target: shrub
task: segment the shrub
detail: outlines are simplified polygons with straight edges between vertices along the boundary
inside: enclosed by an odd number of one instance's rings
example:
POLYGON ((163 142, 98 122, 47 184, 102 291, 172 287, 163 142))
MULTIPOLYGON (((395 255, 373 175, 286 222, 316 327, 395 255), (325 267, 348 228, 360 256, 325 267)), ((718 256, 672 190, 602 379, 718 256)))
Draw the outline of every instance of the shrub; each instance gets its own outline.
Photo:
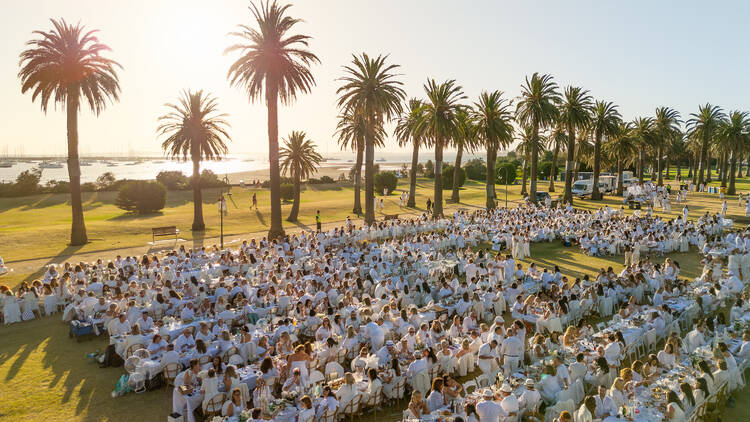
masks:
MULTIPOLYGON (((547 178, 549 178, 550 174, 550 172, 552 169, 552 161, 543 161, 538 167, 538 177, 542 179, 547 178)), ((555 169, 553 177, 557 176, 559 172, 559 170, 556 166, 555 169)))
POLYGON ((466 178, 473 180, 482 181, 486 181, 486 174, 487 168, 484 160, 478 158, 467 161, 463 166, 465 173, 466 178))
POLYGON ((70 193, 70 183, 67 181, 63 181, 49 180, 46 185, 46 189, 51 193, 57 194, 66 193, 70 193))
POLYGON ((81 184, 81 191, 84 192, 95 192, 98 190, 96 184, 92 182, 88 182, 81 184))
POLYGON ((395 191, 398 181, 397 175, 392 171, 387 171, 385 172, 380 172, 375 174, 374 181, 375 192, 378 194, 382 193, 384 189, 387 189, 389 193, 395 191))
MULTIPOLYGON (((442 175, 442 182, 444 190, 449 190, 453 189, 453 184, 454 166, 447 164, 443 168, 441 173, 442 175)), ((464 185, 465 181, 465 172, 463 168, 459 168, 459 173, 458 186, 460 187, 464 185)))
POLYGON ((425 165, 424 168, 424 173, 425 177, 430 178, 434 178, 435 172, 435 166, 432 160, 428 160, 425 165))
POLYGON ((499 184, 504 185, 506 184, 511 185, 515 182, 517 175, 517 168, 516 164, 512 161, 506 161, 498 163, 496 167, 496 182, 499 184))
POLYGON ((96 179, 97 190, 104 191, 111 190, 113 185, 116 181, 115 175, 111 172, 105 172, 96 179))
POLYGON ((287 183, 282 183, 280 186, 280 191, 281 199, 284 200, 292 200, 294 197, 294 188, 293 184, 287 183))
POLYGON ((310 184, 326 184, 335 183, 334 179, 329 176, 325 175, 318 178, 320 179, 312 178, 308 179, 307 183, 310 184))
POLYGON ((162 184, 169 190, 181 190, 190 188, 190 180, 180 171, 161 171, 156 177, 156 181, 162 184))
POLYGON ((37 193, 39 190, 39 184, 42 174, 42 170, 37 168, 23 171, 17 176, 15 184, 13 188, 14 194, 18 196, 31 195, 37 193))
POLYGON ((137 180, 133 180, 122 184, 115 201, 115 205, 126 211, 139 214, 146 214, 155 212, 164 208, 166 201, 166 188, 160 183, 155 181, 137 180))
MULTIPOLYGON (((293 184, 293 179, 289 177, 282 177, 284 176, 280 177, 280 184, 293 184)), ((270 180, 266 180, 262 182, 261 187, 265 189, 271 188, 270 187, 270 180)))
POLYGON ((200 177, 200 186, 203 188, 207 188, 224 187, 228 185, 216 175, 213 171, 209 170, 202 170, 200 177))

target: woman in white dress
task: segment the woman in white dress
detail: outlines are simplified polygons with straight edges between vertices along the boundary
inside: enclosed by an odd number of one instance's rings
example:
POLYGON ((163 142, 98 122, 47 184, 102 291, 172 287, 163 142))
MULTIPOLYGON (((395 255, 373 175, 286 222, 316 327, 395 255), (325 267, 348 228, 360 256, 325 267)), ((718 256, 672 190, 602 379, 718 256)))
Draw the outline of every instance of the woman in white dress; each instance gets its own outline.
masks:
POLYGON ((216 371, 211 367, 208 371, 206 378, 203 379, 200 389, 200 391, 203 396, 203 408, 205 409, 208 404, 213 397, 219 392, 219 379, 216 375, 216 371))
POLYGON ((5 325, 17 322, 21 322, 21 308, 12 291, 5 286, 1 286, 4 290, 2 297, 3 313, 4 321, 5 325))
POLYGON ((34 319, 39 311, 39 307, 38 305, 39 299, 37 294, 35 290, 25 285, 19 292, 24 291, 21 295, 22 302, 23 308, 22 319, 26 321, 34 319))

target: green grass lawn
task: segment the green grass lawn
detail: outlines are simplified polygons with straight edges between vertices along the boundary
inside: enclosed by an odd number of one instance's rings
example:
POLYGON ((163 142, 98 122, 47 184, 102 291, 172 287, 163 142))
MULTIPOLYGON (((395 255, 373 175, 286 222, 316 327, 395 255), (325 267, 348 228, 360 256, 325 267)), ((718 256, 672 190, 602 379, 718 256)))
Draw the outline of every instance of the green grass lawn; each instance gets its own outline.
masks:
MULTIPOLYGON (((0 328, 0 421, 49 421, 53 422, 96 421, 164 421, 171 408, 171 390, 163 390, 114 399, 109 396, 122 372, 121 368, 102 369, 85 358, 85 354, 107 346, 104 339, 78 343, 67 337, 67 326, 55 316, 0 328)), ((192 217, 191 192, 170 192, 167 207, 162 214, 153 216, 128 216, 112 205, 113 194, 86 194, 86 215, 91 243, 77 250, 66 247, 70 216, 65 196, 49 195, 26 198, 0 199, 0 255, 9 261, 131 246, 144 246, 150 239, 150 227, 175 223, 183 232, 180 238, 193 239, 189 229, 192 217)), ((591 257, 583 255, 578 248, 562 248, 558 242, 532 245, 532 254, 525 263, 536 262, 546 268, 559 265, 563 274, 571 278, 585 274, 594 275, 602 268, 612 266, 616 272, 622 268, 622 257, 591 257)), ((302 195, 301 224, 313 225, 313 211, 320 208, 325 221, 339 221, 350 215, 353 194, 350 188, 309 190, 302 195)), ((265 230, 268 223, 268 194, 258 190, 260 213, 248 211, 251 193, 234 188, 225 228, 226 233, 239 234, 265 230)), ((206 237, 217 236, 218 215, 214 200, 219 194, 215 191, 204 192, 207 230, 206 237)), ((690 196, 691 217, 697 217, 701 212, 717 210, 720 204, 717 196, 704 194, 690 196)), ((700 273, 698 254, 690 253, 669 255, 680 263, 683 277, 694 277, 700 273)), ((461 192, 462 204, 482 206, 484 202, 484 185, 470 182, 461 192)), ((738 399, 749 395, 750 389, 735 394, 737 406, 728 412, 728 419, 750 420, 750 401, 738 399)), ((600 202, 576 201, 577 206, 594 209, 607 204, 618 208, 622 202, 612 196, 600 202)), ((729 198, 729 215, 740 224, 747 224, 743 208, 738 207, 735 198, 729 198)), ((432 184, 426 180, 420 180, 417 201, 420 208, 432 193, 432 184)), ((405 213, 411 210, 398 207, 398 194, 387 197, 386 213, 405 213)), ((17 272, 0 280, 4 284, 13 286, 35 274, 17 272)), ((398 409, 385 409, 385 420, 400 420, 398 409)), ((520 199, 520 186, 512 186, 508 195, 511 201, 520 199)), ((502 204, 505 193, 500 185, 498 195, 502 204)), ((680 207, 674 205, 671 217, 677 216, 680 207)), ((744 178, 741 182, 750 187, 750 182, 744 178)), ((557 194, 562 193, 562 186, 557 186, 557 194)), ((284 213, 288 213, 289 205, 284 205, 284 213)), ((539 187, 546 191, 547 182, 539 187)), ((296 227, 285 221, 285 227, 296 227)), ((403 181, 399 189, 406 187, 403 181)))

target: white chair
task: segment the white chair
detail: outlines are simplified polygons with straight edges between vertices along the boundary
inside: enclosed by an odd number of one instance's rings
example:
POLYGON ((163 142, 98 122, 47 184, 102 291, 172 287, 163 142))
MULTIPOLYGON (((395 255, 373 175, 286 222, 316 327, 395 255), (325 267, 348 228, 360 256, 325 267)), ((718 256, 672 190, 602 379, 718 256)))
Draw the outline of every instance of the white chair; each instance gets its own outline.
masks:
POLYGON ((212 417, 220 415, 226 397, 225 393, 220 393, 215 394, 208 402, 204 402, 203 409, 203 413, 206 420, 211 420, 212 417))

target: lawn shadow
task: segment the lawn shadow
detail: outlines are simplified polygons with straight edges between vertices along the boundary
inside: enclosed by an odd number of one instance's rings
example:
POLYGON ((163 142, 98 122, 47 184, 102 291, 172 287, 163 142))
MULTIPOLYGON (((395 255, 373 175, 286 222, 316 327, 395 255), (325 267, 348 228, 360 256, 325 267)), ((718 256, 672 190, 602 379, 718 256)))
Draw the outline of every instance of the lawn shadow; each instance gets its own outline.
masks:
POLYGON ((266 222, 262 213, 257 209, 255 211, 256 217, 260 223, 264 226, 267 226, 266 222))
POLYGON ((147 214, 141 214, 129 212, 125 212, 122 214, 107 219, 107 221, 123 221, 142 220, 146 220, 163 216, 165 214, 161 211, 147 214))
POLYGON ((303 230, 309 231, 313 230, 311 227, 298 221, 293 221, 295 222, 290 222, 290 223, 303 230))

